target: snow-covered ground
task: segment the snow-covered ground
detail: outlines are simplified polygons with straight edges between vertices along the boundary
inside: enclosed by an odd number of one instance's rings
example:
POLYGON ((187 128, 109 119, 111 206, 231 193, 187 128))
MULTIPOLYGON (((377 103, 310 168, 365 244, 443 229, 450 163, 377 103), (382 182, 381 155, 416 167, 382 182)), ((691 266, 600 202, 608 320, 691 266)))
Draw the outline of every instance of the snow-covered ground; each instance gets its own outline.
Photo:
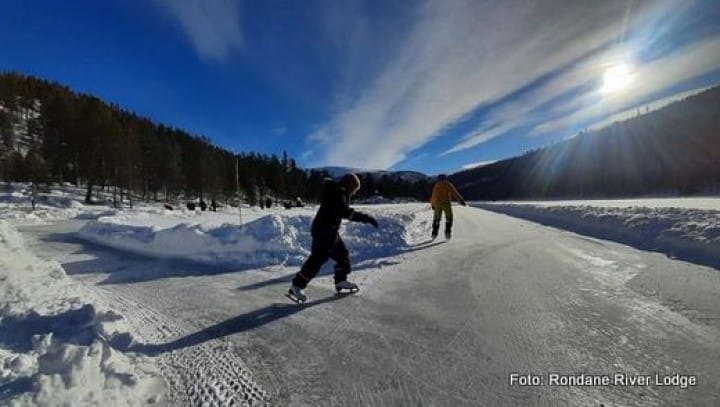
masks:
MULTIPOLYGON (((123 255, 207 264, 212 271, 228 267, 266 269, 270 278, 283 277, 286 267, 298 266, 310 252, 310 224, 317 207, 260 209, 243 206, 241 227, 237 208, 226 207, 214 212, 190 211, 184 208, 169 211, 159 204, 137 204, 132 208, 115 209, 107 205, 84 205, 83 189, 67 186, 37 194, 37 207, 32 211, 29 184, 13 184, 0 194, 0 248, 3 288, 0 299, 5 305, 0 314, 0 355, 3 359, 0 372, 0 399, 16 405, 90 404, 132 405, 157 403, 253 403, 264 399, 263 391, 254 383, 243 361, 231 355, 213 356, 209 363, 206 356, 177 354, 161 357, 143 347, 142 343, 156 340, 158 333, 147 333, 147 320, 151 319, 164 327, 158 335, 183 331, 150 311, 136 315, 136 305, 129 306, 125 297, 70 279, 61 265, 64 256, 43 249, 49 260, 40 260, 27 250, 17 227, 42 231, 54 230, 55 225, 82 225, 67 239, 85 241, 123 255), (187 388, 192 380, 167 365, 197 363, 200 359, 228 373, 217 382, 201 380, 187 388), (180 387, 186 395, 173 394, 180 387), (133 328, 128 330, 126 313, 133 328)), ((383 229, 379 230, 360 224, 347 224, 340 229, 346 243, 352 247, 353 260, 357 267, 381 268, 385 261, 424 239, 430 222, 430 215, 425 205, 362 205, 358 208, 376 216, 383 229)), ((161 277, 176 267, 169 264, 162 269, 142 272, 150 279, 161 277)), ((101 269, 116 267, 123 260, 116 259, 97 265, 101 269)), ((71 274, 77 272, 72 263, 64 262, 71 274)), ((215 350, 200 348, 203 353, 217 354, 215 350)))
POLYGON ((510 203, 499 202, 485 203, 473 203, 474 206, 599 238, 613 240, 647 250, 652 250, 662 252, 672 257, 720 268, 720 198, 687 198, 685 199, 667 199, 600 201, 562 201, 510 203))
MULTIPOLYGON (((172 211, 161 214, 141 212, 126 213, 103 216, 86 224, 80 232, 79 236, 92 242, 132 252, 159 257, 181 259, 231 266, 266 266, 275 265, 298 266, 308 256, 312 242, 310 228, 315 208, 305 208, 288 211, 284 209, 263 214, 254 208, 239 227, 236 213, 230 220, 226 214, 207 213, 202 216, 177 216, 172 211)), ((360 262, 365 260, 390 256, 410 247, 426 237, 431 219, 425 205, 398 205, 359 206, 357 208, 373 214, 381 225, 381 229, 375 229, 359 223, 345 223, 340 232, 347 244, 353 247, 353 261, 360 262)))
POLYGON ((489 201, 478 202, 483 204, 516 205, 525 205, 549 207, 550 206, 584 206, 601 207, 624 208, 640 207, 641 208, 678 208, 708 210, 716 210, 720 211, 720 197, 705 196, 707 197, 677 197, 655 198, 612 199, 561 200, 552 200, 534 201, 530 200, 522 201, 489 201))
POLYGON ((132 340, 122 317, 110 310, 93 291, 68 278, 61 265, 54 261, 41 260, 28 251, 19 232, 6 221, 0 219, 0 301, 0 398, 11 405, 145 405, 160 402, 164 393, 163 381, 157 368, 146 356, 119 351, 114 348, 126 346, 132 340))
POLYGON ((32 192, 30 184, 24 183, 0 184, 0 219, 10 220, 15 224, 41 224, 54 221, 79 217, 94 217, 104 214, 116 213, 106 205, 98 206, 87 206, 82 203, 83 195, 83 189, 67 185, 62 187, 56 186, 47 192, 36 191, 36 208, 32 210, 32 192))
MULTIPOLYGON (((82 190, 67 194, 71 203, 42 207, 46 217, 34 219, 21 197, 0 196, 0 298, 0 403, 54 405, 66 400, 71 404, 117 405, 157 403, 167 405, 543 405, 718 405, 720 394, 720 273, 715 269, 600 239, 589 238, 476 208, 457 207, 453 240, 429 242, 431 214, 427 204, 357 205, 380 220, 380 230, 361 224, 345 224, 341 232, 351 253, 354 280, 362 290, 350 298, 333 296, 331 261, 307 289, 311 300, 302 308, 288 302, 283 295, 310 247, 309 225, 316 208, 242 208, 243 227, 233 207, 214 212, 167 211, 157 204, 138 204, 132 209, 82 205, 82 190), (698 384, 687 389, 676 386, 510 386, 509 374, 517 373, 696 375, 698 384)), ((494 212, 510 207, 517 212, 554 213, 574 219, 585 217, 625 234, 660 235, 701 242, 715 255, 717 213, 706 209, 670 209, 661 205, 628 205, 516 207, 495 203, 494 212)))

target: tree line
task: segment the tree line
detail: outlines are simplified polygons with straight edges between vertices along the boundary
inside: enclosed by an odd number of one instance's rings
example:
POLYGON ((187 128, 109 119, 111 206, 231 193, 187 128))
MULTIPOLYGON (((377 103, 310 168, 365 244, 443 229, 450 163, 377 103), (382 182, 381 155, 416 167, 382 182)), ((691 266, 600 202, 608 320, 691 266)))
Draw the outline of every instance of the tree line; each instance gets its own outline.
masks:
POLYGON ((657 110, 595 131, 582 133, 571 139, 509 159, 485 166, 453 174, 450 178, 467 199, 521 199, 627 197, 643 195, 686 195, 720 192, 720 87, 715 87, 657 110))
MULTIPOLYGON (((87 94, 79 94, 64 86, 18 73, 2 73, 0 77, 0 178, 5 181, 30 181, 41 184, 68 182, 86 187, 86 201, 91 202, 94 189, 112 187, 143 200, 209 199, 232 200, 236 194, 236 170, 239 174, 239 185, 243 199, 252 206, 270 197, 278 200, 293 200, 298 197, 306 201, 316 201, 327 173, 299 168, 294 160, 283 151, 282 156, 245 152, 237 154, 214 145, 207 137, 192 135, 183 130, 158 123, 87 94)), ((384 179, 365 186, 362 193, 368 196, 377 191, 388 197, 411 196, 418 193, 410 183, 394 179, 384 179)))

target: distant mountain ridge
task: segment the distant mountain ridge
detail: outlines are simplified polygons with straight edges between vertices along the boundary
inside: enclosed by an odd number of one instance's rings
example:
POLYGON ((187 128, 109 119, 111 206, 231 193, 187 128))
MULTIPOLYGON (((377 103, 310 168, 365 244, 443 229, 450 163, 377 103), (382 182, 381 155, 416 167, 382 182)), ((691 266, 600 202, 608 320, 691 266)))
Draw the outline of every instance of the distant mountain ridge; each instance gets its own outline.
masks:
POLYGON ((401 170, 403 171, 394 171, 367 169, 362 169, 350 167, 334 166, 312 168, 312 170, 319 171, 324 171, 334 178, 339 177, 348 173, 353 172, 364 178, 368 173, 376 182, 386 175, 392 179, 396 179, 409 182, 429 181, 432 177, 417 171, 401 170))

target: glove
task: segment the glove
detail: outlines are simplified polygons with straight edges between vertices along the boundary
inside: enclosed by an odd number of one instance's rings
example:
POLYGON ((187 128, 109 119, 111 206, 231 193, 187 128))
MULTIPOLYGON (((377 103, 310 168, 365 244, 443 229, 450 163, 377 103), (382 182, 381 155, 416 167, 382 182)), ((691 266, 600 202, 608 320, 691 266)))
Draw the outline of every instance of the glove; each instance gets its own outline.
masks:
POLYGON ((357 212, 356 211, 353 215, 353 220, 356 221, 372 225, 376 228, 380 227, 379 226, 377 221, 371 216, 363 213, 357 212))

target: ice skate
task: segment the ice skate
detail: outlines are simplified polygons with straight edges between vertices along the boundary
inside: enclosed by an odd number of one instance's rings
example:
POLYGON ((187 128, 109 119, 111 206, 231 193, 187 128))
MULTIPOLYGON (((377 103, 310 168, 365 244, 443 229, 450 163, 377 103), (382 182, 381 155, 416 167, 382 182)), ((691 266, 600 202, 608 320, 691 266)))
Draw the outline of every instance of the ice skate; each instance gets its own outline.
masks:
POLYGON ((347 294, 354 293, 358 291, 359 291, 359 287, 354 283, 346 281, 345 281, 340 282, 335 284, 336 293, 339 294, 347 294))
POLYGON ((292 284, 286 295, 289 299, 298 304, 302 304, 306 302, 307 298, 307 297, 304 293, 303 289, 296 286, 292 284))

